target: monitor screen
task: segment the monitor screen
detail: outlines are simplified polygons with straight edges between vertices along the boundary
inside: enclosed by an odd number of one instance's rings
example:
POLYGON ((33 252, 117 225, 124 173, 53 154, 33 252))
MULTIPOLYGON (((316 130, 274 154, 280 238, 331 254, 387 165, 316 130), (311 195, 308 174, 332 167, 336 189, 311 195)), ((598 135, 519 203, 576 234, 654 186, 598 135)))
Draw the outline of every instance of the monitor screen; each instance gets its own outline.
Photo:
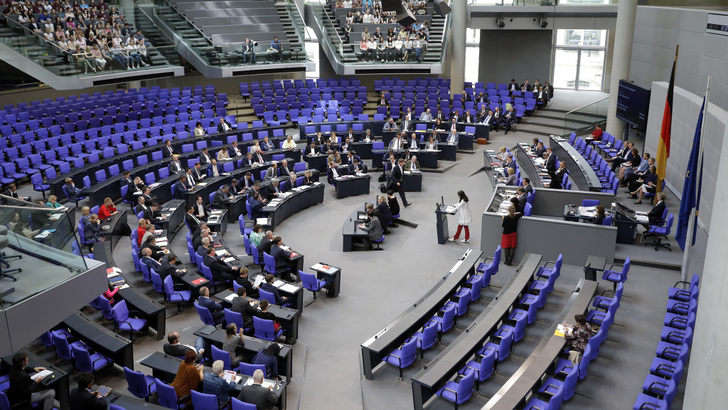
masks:
POLYGON ((624 80, 620 80, 616 116, 630 125, 641 131, 646 131, 646 129, 651 91, 643 88, 624 80))

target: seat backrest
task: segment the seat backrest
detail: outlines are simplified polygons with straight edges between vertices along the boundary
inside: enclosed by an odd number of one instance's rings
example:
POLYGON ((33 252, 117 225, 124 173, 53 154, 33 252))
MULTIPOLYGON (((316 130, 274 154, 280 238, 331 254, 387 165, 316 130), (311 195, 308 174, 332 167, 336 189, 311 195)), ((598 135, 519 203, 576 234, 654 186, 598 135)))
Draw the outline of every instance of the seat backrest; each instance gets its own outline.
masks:
POLYGON ((127 320, 129 316, 129 311, 125 300, 121 300, 114 305, 112 309, 112 314, 114 319, 117 323, 122 322, 127 320))
POLYGON ((161 276, 153 269, 152 268, 150 274, 151 272, 152 285, 155 292, 159 293, 163 293, 165 292, 164 285, 162 282, 161 276))
POLYGON ((232 405, 232 410, 257 410, 257 406, 249 403, 243 402, 234 397, 231 397, 232 405))
POLYGON ((271 304, 276 304, 276 299, 274 294, 270 292, 266 291, 262 289, 259 289, 259 296, 260 300, 266 300, 271 304))
POLYGON ((493 270, 492 274, 496 274, 498 272, 501 259, 501 254, 502 250, 500 244, 496 249, 494 253, 493 270))
POLYGON ((241 361, 239 368, 241 374, 245 375, 252 376, 254 371, 257 370, 261 370, 265 376, 266 372, 266 366, 263 364, 254 364, 242 363, 241 361))
POLYGON ((212 394, 201 393, 195 390, 192 390, 191 393, 192 404, 195 409, 210 410, 214 410, 218 409, 218 404, 216 396, 212 394))
POLYGON ((200 318, 204 324, 208 325, 215 326, 215 322, 210 311, 206 308, 201 306, 196 302, 194 302, 194 305, 200 318))
MULTIPOLYGON (((238 329, 244 328, 243 318, 241 313, 233 311, 229 309, 225 308, 224 313, 225 320, 228 324, 235 323, 238 329)), ((237 283, 236 281, 232 283, 237 283)))
POLYGON ((93 367, 91 361, 89 352, 85 349, 75 346, 71 346, 75 366, 79 369, 79 370, 89 372, 93 371, 93 367))
POLYGON ((231 370, 231 359, 230 355, 227 351, 220 349, 213 345, 211 345, 211 352, 213 361, 221 360, 224 364, 224 368, 227 370, 231 370))
POLYGON ((255 336, 262 339, 271 341, 275 340, 275 333, 273 321, 271 320, 264 319, 254 316, 253 319, 254 322, 255 336))
POLYGON ((161 406, 171 409, 178 409, 178 399, 174 387, 168 385, 164 383, 159 379, 155 378, 156 389, 158 396, 158 401, 161 406))
POLYGON ((70 360, 72 357, 72 353, 69 345, 67 340, 64 336, 54 330, 51 334, 51 337, 57 356, 65 360, 70 360))

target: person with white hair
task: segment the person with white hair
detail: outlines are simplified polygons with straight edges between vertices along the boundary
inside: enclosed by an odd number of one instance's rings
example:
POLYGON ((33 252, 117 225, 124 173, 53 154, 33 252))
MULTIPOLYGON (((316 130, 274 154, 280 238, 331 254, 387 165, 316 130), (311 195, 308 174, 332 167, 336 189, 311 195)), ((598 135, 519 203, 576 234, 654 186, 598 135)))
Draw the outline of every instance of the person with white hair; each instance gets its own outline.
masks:
POLYGON ((235 382, 226 382, 221 376, 224 370, 224 364, 222 360, 215 360, 212 365, 212 372, 205 372, 203 380, 203 393, 215 395, 219 406, 226 404, 230 398, 230 393, 235 387, 235 382))
POLYGON ((278 409, 275 405, 279 401, 273 390, 274 386, 272 385, 268 388, 263 387, 264 374, 262 370, 258 369, 253 372, 253 382, 251 385, 243 386, 237 399, 250 404, 256 405, 258 410, 269 410, 278 409))

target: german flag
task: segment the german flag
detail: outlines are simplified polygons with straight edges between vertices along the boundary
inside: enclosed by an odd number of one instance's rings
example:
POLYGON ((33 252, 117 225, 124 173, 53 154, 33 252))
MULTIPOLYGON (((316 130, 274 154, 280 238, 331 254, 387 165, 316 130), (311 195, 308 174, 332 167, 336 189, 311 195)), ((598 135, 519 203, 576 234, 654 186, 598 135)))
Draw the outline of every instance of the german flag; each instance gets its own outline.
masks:
MULTIPOLYGON (((676 49, 675 59, 673 65, 670 78, 665 105, 659 140, 658 149, 656 160, 657 173, 659 181, 663 180, 665 177, 666 164, 667 160, 670 155, 670 148, 671 130, 674 88, 676 65, 678 54, 679 44, 676 49)), ((658 181, 657 188, 658 192, 661 191, 662 184, 658 181)))

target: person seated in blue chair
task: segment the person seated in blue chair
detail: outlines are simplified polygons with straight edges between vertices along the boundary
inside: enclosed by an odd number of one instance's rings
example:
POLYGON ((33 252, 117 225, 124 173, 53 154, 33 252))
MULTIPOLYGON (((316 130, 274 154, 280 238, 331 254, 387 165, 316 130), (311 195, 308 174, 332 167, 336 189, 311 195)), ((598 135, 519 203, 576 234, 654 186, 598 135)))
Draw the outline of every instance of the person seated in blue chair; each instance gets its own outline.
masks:
MULTIPOLYGON (((280 295, 277 288, 273 284, 275 281, 275 276, 272 274, 267 274, 265 277, 265 282, 260 284, 259 288, 274 295, 276 304, 278 305, 282 305, 287 302, 288 298, 280 295)), ((262 302, 261 307, 262 309, 262 302)))
POLYGON ((83 233, 86 242, 93 242, 104 241, 105 239, 101 234, 100 221, 97 214, 91 214, 89 217, 89 222, 85 224, 83 233))
POLYGON ((283 187, 282 192, 288 192, 290 191, 297 186, 296 182, 296 178, 297 178, 296 174, 291 174, 288 180, 284 181, 283 183, 283 187))
POLYGON ((577 314, 574 318, 576 324, 572 326, 565 326, 571 330, 564 336, 567 341, 567 347, 569 354, 569 360, 576 365, 580 363, 584 351, 592 334, 592 328, 583 315, 577 314))
POLYGON ((353 158, 352 162, 348 165, 348 169, 349 175, 360 174, 366 174, 367 170, 366 165, 362 164, 360 160, 357 158, 353 158))
POLYGON ((202 286, 199 291, 199 296, 197 302, 200 306, 208 309, 212 315, 216 325, 224 322, 224 314, 223 307, 219 303, 214 301, 209 298, 209 288, 202 286))
POLYGON ((363 230, 368 232, 368 236, 362 238, 365 244, 368 251, 373 250, 372 241, 378 240, 382 238, 383 234, 382 227, 379 217, 379 212, 375 209, 371 209, 366 212, 369 218, 369 222, 365 224, 359 224, 358 227, 363 230))
POLYGON ((163 352, 168 355, 176 357, 184 357, 188 351, 193 351, 197 357, 195 361, 200 362, 203 358, 205 342, 202 337, 198 337, 195 343, 195 346, 186 345, 181 343, 179 332, 173 331, 168 334, 167 338, 168 342, 163 345, 163 352))
POLYGON ((266 216, 262 213, 263 205, 261 202, 260 196, 258 193, 254 193, 252 197, 247 201, 250 203, 251 213, 251 220, 257 220, 257 218, 262 218, 266 216))
MULTIPOLYGON (((77 202, 79 196, 85 196, 84 190, 76 187, 74 181, 70 178, 65 178, 65 184, 63 187, 63 189, 68 198, 69 202, 73 202, 73 203, 77 202)), ((12 184, 8 190, 8 192, 11 192, 11 188, 16 185, 12 184)), ((17 193, 13 192, 11 193, 16 193, 14 197, 18 198, 17 193)), ((6 196, 8 194, 6 191, 6 196)))
POLYGON ((291 260, 293 253, 288 250, 283 246, 281 237, 276 237, 272 239, 270 254, 275 260, 276 266, 279 267, 283 266, 287 268, 287 272, 283 275, 285 280, 291 280, 291 272, 295 271, 296 267, 296 263, 291 260))
POLYGON ((69 406, 71 410, 104 410, 109 408, 109 405, 103 396, 101 396, 99 392, 93 390, 94 378, 93 373, 83 372, 79 374, 77 379, 78 387, 73 389, 70 394, 69 401, 69 406))
POLYGON ((205 372, 203 380, 203 393, 215 395, 219 406, 221 407, 230 401, 230 392, 234 390, 235 386, 235 382, 227 382, 221 377, 224 370, 224 364, 222 360, 215 360, 212 365, 212 372, 205 372))

